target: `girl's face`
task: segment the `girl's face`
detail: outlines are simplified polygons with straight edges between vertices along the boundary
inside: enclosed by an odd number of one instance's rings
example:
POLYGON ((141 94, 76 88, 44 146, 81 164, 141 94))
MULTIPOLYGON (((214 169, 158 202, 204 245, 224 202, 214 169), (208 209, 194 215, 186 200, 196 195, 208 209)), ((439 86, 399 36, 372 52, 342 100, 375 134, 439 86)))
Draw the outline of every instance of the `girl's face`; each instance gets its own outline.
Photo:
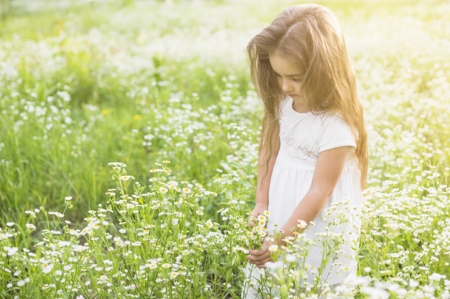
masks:
POLYGON ((272 68, 277 75, 279 84, 282 90, 285 94, 290 96, 295 102, 303 102, 301 95, 301 86, 302 72, 299 66, 291 61, 278 54, 278 51, 276 51, 269 55, 270 64, 272 68))

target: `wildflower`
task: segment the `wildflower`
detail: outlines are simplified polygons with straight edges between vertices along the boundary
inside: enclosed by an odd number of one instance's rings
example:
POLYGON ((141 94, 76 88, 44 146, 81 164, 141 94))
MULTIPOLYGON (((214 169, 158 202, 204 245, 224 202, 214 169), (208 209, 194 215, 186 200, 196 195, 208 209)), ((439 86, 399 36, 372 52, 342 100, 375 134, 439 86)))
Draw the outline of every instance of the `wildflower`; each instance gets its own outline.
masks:
POLYGON ((1 233, 0 231, 0 240, 6 239, 12 237, 13 237, 13 235, 8 233, 1 233))
POLYGON ((307 227, 308 226, 306 222, 302 220, 298 220, 299 224, 297 225, 298 227, 303 229, 307 227))
POLYGON ((294 255, 290 254, 287 254, 285 260, 288 262, 293 262, 297 259, 296 258, 294 255))
POLYGON ((18 252, 18 248, 16 247, 11 247, 13 248, 6 246, 3 248, 8 251, 8 256, 12 256, 16 254, 18 252))
POLYGON ((80 234, 83 235, 85 235, 89 233, 92 229, 93 228, 89 225, 83 229, 80 234))
POLYGON ((64 216, 64 214, 57 212, 48 212, 49 215, 54 215, 59 218, 63 218, 64 216))
POLYGON ((206 225, 210 228, 214 227, 213 226, 213 224, 210 218, 206 223, 206 225))
POLYGON ((249 252, 249 250, 245 248, 238 246, 234 247, 233 246, 233 251, 241 251, 246 254, 250 253, 249 252))
POLYGON ((276 261, 278 262, 267 262, 266 261, 265 266, 270 269, 274 269, 274 270, 282 267, 283 265, 284 264, 280 261, 276 261))
POLYGON ((416 281, 412 279, 410 279, 409 284, 409 285, 411 288, 415 288, 415 287, 419 286, 419 283, 416 281))
POLYGON ((67 247, 71 245, 71 244, 73 244, 68 241, 59 241, 58 243, 59 247, 67 247))
POLYGON ((189 251, 187 250, 185 250, 181 253, 185 256, 187 256, 189 253, 189 251))
POLYGON ((9 222, 5 224, 10 227, 14 226, 15 223, 13 222, 9 222))
POLYGON ((67 196, 66 198, 65 196, 65 201, 71 201, 72 200, 72 196, 67 196))
POLYGON ((389 293, 386 291, 382 289, 379 289, 371 287, 363 287, 362 289, 361 287, 361 292, 362 292, 368 295, 372 298, 389 298, 389 293))
POLYGON ((198 210, 197 209, 196 214, 201 216, 202 215, 204 214, 203 211, 198 210))
POLYGON ((79 245, 75 245, 72 247, 75 252, 81 252, 86 250, 90 247, 79 245))
POLYGON ((36 213, 32 211, 28 210, 24 212, 26 213, 24 214, 28 214, 32 216, 31 217, 35 218, 36 217, 36 213))
POLYGON ((48 274, 53 269, 54 265, 52 264, 43 263, 43 267, 42 271, 44 274, 48 274))
POLYGON ((113 239, 117 246, 118 246, 122 247, 126 245, 124 241, 119 237, 116 237, 113 239))
POLYGON ((278 245, 270 245, 268 250, 272 252, 274 252, 278 250, 278 245))
POLYGON ((127 181, 131 179, 135 179, 133 176, 125 175, 121 176, 118 178, 123 181, 127 181))
POLYGON ((160 187, 159 189, 160 193, 164 194, 168 192, 168 189, 164 187, 160 187))
POLYGON ((20 287, 24 285, 25 285, 25 281, 23 280, 21 280, 17 282, 17 285, 20 287))
POLYGON ((64 271, 68 271, 72 269, 72 265, 68 264, 70 265, 66 265, 63 267, 64 271))
POLYGON ((108 260, 104 260, 103 263, 108 265, 112 265, 114 263, 112 261, 107 259, 108 260))
POLYGON ((429 276, 429 279, 432 281, 438 281, 445 278, 445 276, 437 273, 433 273, 433 274, 429 276))
POLYGON ((33 230, 36 229, 35 225, 28 223, 26 224, 26 228, 33 230))
POLYGON ((191 189, 189 188, 182 188, 182 192, 184 193, 188 193, 186 194, 191 193, 191 189))

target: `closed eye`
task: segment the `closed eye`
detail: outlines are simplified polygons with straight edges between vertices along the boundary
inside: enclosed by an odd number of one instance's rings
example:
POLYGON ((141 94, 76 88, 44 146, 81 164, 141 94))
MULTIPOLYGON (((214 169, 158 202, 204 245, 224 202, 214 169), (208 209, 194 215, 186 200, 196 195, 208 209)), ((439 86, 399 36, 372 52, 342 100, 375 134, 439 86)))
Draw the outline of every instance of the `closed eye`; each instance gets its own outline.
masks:
MULTIPOLYGON (((302 79, 301 77, 295 77, 287 76, 291 78, 289 79, 296 83, 300 83, 302 79)), ((279 74, 275 72, 275 74, 278 78, 282 78, 284 77, 279 74)))

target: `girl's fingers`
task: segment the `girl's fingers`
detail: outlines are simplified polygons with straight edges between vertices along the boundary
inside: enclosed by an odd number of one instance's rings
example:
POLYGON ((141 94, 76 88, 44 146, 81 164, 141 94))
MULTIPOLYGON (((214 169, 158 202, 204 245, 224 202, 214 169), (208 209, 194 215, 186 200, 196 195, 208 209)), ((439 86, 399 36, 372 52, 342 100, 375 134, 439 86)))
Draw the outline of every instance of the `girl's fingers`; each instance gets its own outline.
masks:
POLYGON ((247 256, 249 263, 253 264, 258 267, 260 268, 264 267, 265 269, 265 263, 271 261, 271 258, 270 253, 268 250, 269 243, 266 240, 262 245, 260 250, 256 250, 254 249, 249 251, 250 255, 247 256))
POLYGON ((259 257, 260 256, 267 252, 268 251, 254 250, 250 250, 249 253, 253 256, 259 257))
POLYGON ((270 261, 270 253, 266 251, 266 252, 262 253, 264 254, 256 255, 254 254, 247 256, 248 261, 254 264, 270 261))
POLYGON ((270 258, 265 260, 264 260, 254 264, 256 265, 254 266, 257 266, 259 268, 266 268, 266 263, 271 261, 270 258))

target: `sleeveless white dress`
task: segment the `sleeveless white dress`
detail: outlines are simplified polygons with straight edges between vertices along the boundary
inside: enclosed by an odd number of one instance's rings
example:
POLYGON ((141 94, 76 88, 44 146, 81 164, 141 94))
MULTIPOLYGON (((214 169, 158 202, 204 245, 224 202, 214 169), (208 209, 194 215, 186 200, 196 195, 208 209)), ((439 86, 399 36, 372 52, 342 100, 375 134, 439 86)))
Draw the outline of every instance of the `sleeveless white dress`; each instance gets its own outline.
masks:
MULTIPOLYGON (((331 113, 317 113, 313 112, 303 113, 296 112, 293 108, 293 99, 288 97, 281 102, 280 127, 280 149, 273 170, 270 183, 268 209, 270 213, 267 229, 271 233, 275 228, 279 229, 284 225, 310 188, 316 163, 320 152, 343 146, 356 147, 355 139, 349 126, 338 115, 331 113)), ((355 246, 360 232, 360 213, 362 202, 362 197, 360 181, 361 174, 358 165, 358 160, 353 153, 348 160, 334 190, 322 212, 314 220, 315 226, 309 226, 305 234, 307 238, 314 240, 316 244, 310 248, 306 261, 309 266, 307 282, 312 284, 317 273, 313 268, 318 269, 322 262, 323 248, 320 237, 316 233, 324 232, 331 218, 324 219, 326 209, 334 203, 345 200, 349 202, 352 213, 348 212, 348 224, 335 228, 334 232, 343 233, 346 243, 337 248, 338 258, 329 261, 321 276, 321 280, 327 280, 330 285, 342 283, 350 275, 356 275, 357 263, 355 257, 355 246)), ((260 277, 259 268, 250 266, 246 270, 247 274, 251 270, 251 277, 260 277)), ((250 288, 246 298, 258 298, 254 288, 250 288)))

